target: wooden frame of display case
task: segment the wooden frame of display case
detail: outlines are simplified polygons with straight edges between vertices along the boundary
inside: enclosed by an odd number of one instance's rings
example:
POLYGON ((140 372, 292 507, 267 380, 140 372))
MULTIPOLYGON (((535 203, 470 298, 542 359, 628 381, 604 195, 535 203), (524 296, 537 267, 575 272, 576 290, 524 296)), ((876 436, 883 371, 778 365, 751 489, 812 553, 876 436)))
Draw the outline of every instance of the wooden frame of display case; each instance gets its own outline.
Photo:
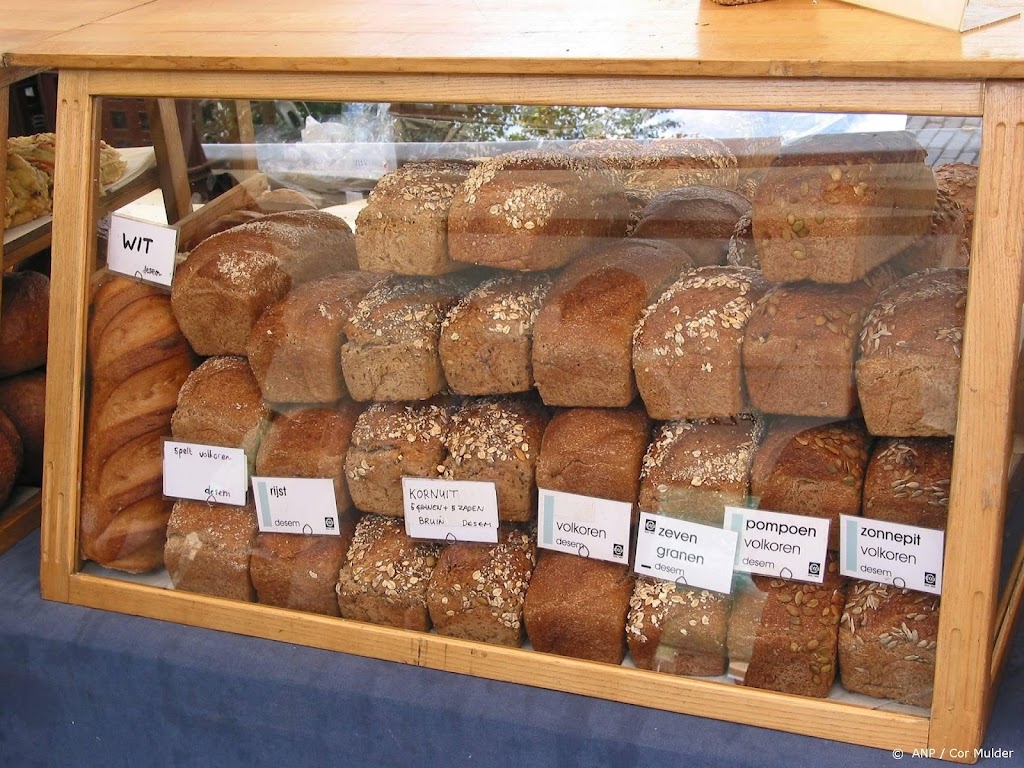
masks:
POLYGON ((41 572, 45 598, 485 677, 888 749, 932 749, 948 758, 971 763, 982 739, 999 670, 1023 596, 1021 553, 1009 588, 1000 600, 998 574, 1011 450, 1011 421, 1024 277, 1024 188, 1018 175, 1024 166, 1024 83, 1015 81, 833 80, 825 90, 820 81, 800 79, 468 74, 309 74, 61 70, 52 307, 41 572), (727 108, 820 111, 860 111, 983 117, 982 154, 962 361, 961 393, 950 506, 934 700, 929 718, 883 711, 453 639, 134 584, 81 573, 78 537, 83 442, 86 330, 95 242, 96 201, 90 173, 75 169, 77 157, 93 164, 99 97, 152 95, 179 98, 295 99, 357 101, 426 101, 727 108))

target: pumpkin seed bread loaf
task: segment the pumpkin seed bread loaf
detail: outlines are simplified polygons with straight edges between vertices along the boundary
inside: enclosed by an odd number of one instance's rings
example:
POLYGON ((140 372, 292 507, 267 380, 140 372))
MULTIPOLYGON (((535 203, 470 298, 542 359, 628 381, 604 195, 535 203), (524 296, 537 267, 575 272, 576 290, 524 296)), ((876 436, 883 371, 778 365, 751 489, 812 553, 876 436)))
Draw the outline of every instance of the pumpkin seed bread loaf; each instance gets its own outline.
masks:
POLYGON ((945 530, 947 518, 953 459, 953 440, 946 438, 886 438, 877 441, 867 468, 863 492, 862 515, 867 518, 940 530, 945 530))

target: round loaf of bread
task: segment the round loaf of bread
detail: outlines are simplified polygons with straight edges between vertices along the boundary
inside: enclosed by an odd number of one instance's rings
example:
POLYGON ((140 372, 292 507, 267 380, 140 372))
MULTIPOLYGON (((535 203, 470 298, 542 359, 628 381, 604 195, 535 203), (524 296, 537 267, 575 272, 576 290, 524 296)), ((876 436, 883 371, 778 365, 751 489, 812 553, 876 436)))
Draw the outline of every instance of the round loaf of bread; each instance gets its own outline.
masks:
POLYGON ((250 561, 258 530, 258 525, 255 507, 251 504, 239 507, 208 503, 204 501, 178 500, 174 505, 167 526, 167 541, 165 549, 165 561, 168 573, 176 589, 244 601, 254 601, 256 596, 250 577, 250 561))
POLYGON ((22 440, 13 422, 8 418, 6 414, 0 411, 0 508, 6 503, 22 470, 23 454, 23 445, 22 440))
POLYGON ((0 380, 0 410, 8 416, 20 435, 24 451, 24 461, 18 480, 21 484, 32 486, 42 486, 45 399, 46 373, 41 370, 26 373, 6 379, 0 380))
POLYGON ((198 229, 195 235, 185 244, 185 248, 190 251, 194 249, 203 241, 214 235, 242 224, 248 223, 262 218, 264 214, 254 210, 239 209, 220 216, 198 229))
POLYGON ((49 307, 49 279, 41 273, 30 271, 16 271, 3 274, 2 280, 2 296, 0 300, 2 311, 2 322, 0 326, 0 378, 15 375, 46 365, 49 307))
POLYGON ((953 459, 953 440, 948 438, 887 438, 877 441, 867 468, 863 493, 862 513, 864 517, 902 524, 941 530, 946 530, 953 459))
POLYGON ((349 514, 341 519, 341 531, 339 536, 309 536, 298 534, 260 532, 257 536, 250 560, 250 575, 259 603, 324 615, 340 616, 336 590, 339 574, 352 539, 356 519, 349 514))
POLYGON ((592 250, 606 239, 624 237, 629 218, 629 210, 623 186, 613 173, 598 161, 578 155, 561 154, 540 150, 522 150, 486 159, 471 170, 465 182, 452 201, 449 217, 449 253, 457 261, 525 271, 544 270, 561 266, 582 253, 592 250))
POLYGON ((252 204, 252 208, 260 214, 269 214, 300 210, 313 210, 317 208, 310 199, 298 191, 286 187, 264 191, 252 204))

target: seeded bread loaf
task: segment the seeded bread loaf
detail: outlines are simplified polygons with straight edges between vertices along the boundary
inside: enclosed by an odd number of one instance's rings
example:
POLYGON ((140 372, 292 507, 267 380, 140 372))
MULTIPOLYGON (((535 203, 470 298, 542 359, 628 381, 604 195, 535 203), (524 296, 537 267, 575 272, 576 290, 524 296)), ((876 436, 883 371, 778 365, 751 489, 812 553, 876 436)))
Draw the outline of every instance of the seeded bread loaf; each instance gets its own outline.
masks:
POLYGON ((782 141, 779 136, 750 136, 752 137, 728 138, 721 140, 737 159, 738 177, 737 191, 749 200, 752 200, 760 184, 763 180, 769 168, 781 151, 782 141))
POLYGON ((774 282, 794 282, 808 279, 825 283, 848 283, 859 279, 880 264, 904 250, 928 231, 936 196, 934 174, 924 161, 926 153, 911 133, 904 132, 866 134, 820 134, 785 145, 761 184, 753 201, 753 232, 764 276, 774 282))
POLYGON ((775 420, 769 426, 753 460, 751 480, 751 494, 759 499, 758 507, 762 509, 829 520, 828 549, 838 550, 840 533, 840 515, 859 515, 863 482, 870 441, 861 423, 856 421, 825 423, 812 419, 787 417, 775 420))
POLYGON ((256 596, 250 577, 250 558, 258 530, 255 508, 251 504, 239 507, 207 503, 203 501, 178 500, 174 506, 167 525, 167 540, 165 550, 165 559, 167 570, 175 589, 246 601, 254 601, 256 596))
POLYGON ((433 478, 442 477, 447 450, 443 437, 449 428, 452 406, 442 402, 416 404, 379 403, 369 406, 357 419, 345 461, 346 480, 353 503, 360 511, 396 517, 404 517, 401 476, 433 478))
POLYGON ((938 596, 870 582, 854 581, 849 587, 847 600, 839 628, 838 647, 839 669, 843 686, 850 691, 921 707, 930 707, 933 693, 940 600, 938 596))
POLYGON ((674 138, 656 139, 642 143, 642 150, 625 173, 624 183, 627 188, 655 193, 693 185, 703 185, 735 190, 738 184, 737 160, 729 148, 720 140, 709 137, 694 138, 674 138))
POLYGON ((637 391, 632 362, 631 347, 633 330, 644 308, 659 295, 666 286, 692 265, 689 256, 670 242, 629 239, 596 254, 582 257, 565 269, 555 282, 537 316, 533 347, 533 370, 537 388, 546 404, 564 406, 625 407, 635 399, 637 391))
POLYGON ((886 438, 877 441, 867 467, 863 492, 862 515, 867 518, 940 530, 945 530, 948 509, 953 457, 953 440, 946 438, 886 438))
POLYGON ((0 327, 0 377, 7 377, 38 368, 46 364, 48 343, 49 295, 49 277, 38 272, 25 270, 4 273, 2 277, 2 296, 0 300, 4 319, 0 327))
POLYGON ((427 591, 440 551, 440 544, 414 541, 405 532, 402 520, 369 514, 359 520, 343 566, 340 571, 337 589, 340 612, 344 618, 426 632, 431 626, 427 605, 427 591))
POLYGON ((941 188, 937 190, 935 209, 932 214, 929 231, 921 238, 892 260, 892 266, 898 272, 903 275, 929 268, 962 268, 968 266, 970 255, 970 234, 964 209, 949 194, 941 188))
POLYGON ((267 307, 280 299, 295 285, 356 267, 354 238, 347 224, 336 216, 316 210, 304 210, 272 214, 214 235, 201 242, 177 269, 171 295, 174 314, 193 349, 201 355, 245 355, 253 325, 267 307))
POLYGON ((755 304, 769 287, 760 272, 748 267, 702 267, 682 276, 643 312, 633 336, 633 362, 638 389, 650 416, 659 420, 712 418, 738 415, 748 410, 743 378, 741 350, 745 329, 755 304))
POLYGON ((0 409, 11 421, 21 439, 23 450, 23 461, 18 483, 31 486, 41 486, 42 480, 45 413, 45 397, 46 375, 44 370, 37 370, 0 380, 0 409))
POLYGON ((897 436, 947 436, 955 433, 959 389, 961 347, 967 292, 967 271, 960 269, 928 270, 909 275, 881 293, 865 319, 860 336, 859 358, 856 364, 856 377, 859 400, 869 432, 874 435, 897 436))
POLYGON ((599 161, 577 155, 560 154, 543 150, 522 150, 485 159, 470 172, 466 181, 453 199, 449 215, 448 244, 451 257, 457 261, 523 271, 544 270, 561 266, 580 254, 592 251, 608 239, 624 237, 629 215, 624 188, 617 178, 599 161))
POLYGON ((828 285, 809 282, 774 286, 757 303, 746 327, 742 351, 745 384, 751 405, 762 412, 784 414, 841 418, 849 416, 857 406, 854 372, 857 339, 864 317, 880 291, 897 279, 888 265, 882 265, 863 279, 847 285, 828 285))
POLYGON ((542 439, 548 420, 547 409, 525 398, 508 398, 488 397, 466 401, 453 411, 448 428, 441 435, 448 454, 443 462, 445 479, 493 482, 496 488, 499 520, 525 523, 536 516, 537 494, 535 470, 542 439))
POLYGON ((658 427, 644 457, 640 478, 639 505, 641 509, 719 527, 723 526, 725 506, 745 506, 750 492, 751 463, 763 431, 763 421, 757 417, 745 415, 740 417, 709 420, 667 422, 658 427))
POLYGON ((453 542, 445 545, 430 579, 427 603, 432 623, 438 634, 465 639, 516 647, 522 645, 524 634, 522 617, 524 601, 536 561, 536 535, 534 529, 509 526, 500 533, 498 543, 453 542))
POLYGON ((483 395, 527 392, 534 387, 532 352, 536 316, 552 284, 551 272, 503 274, 486 280, 468 293, 450 309, 442 322, 438 350, 445 378, 453 392, 466 395, 483 395))
POLYGON ((472 168, 472 164, 451 160, 410 162, 382 176, 368 197, 366 206, 359 212, 356 224, 356 252, 360 269, 375 272, 385 272, 406 275, 437 275, 466 267, 465 263, 451 261, 448 249, 448 218, 453 199, 472 168))
POLYGON ((972 239, 977 196, 978 166, 966 163, 957 162, 936 166, 935 171, 937 188, 950 196, 961 208, 964 212, 969 252, 972 239))
POLYGON ((24 461, 24 451, 23 442, 13 422, 4 412, 0 410, 0 508, 7 501, 21 472, 24 461))
POLYGON ((716 676, 726 671, 726 638, 731 600, 729 595, 688 587, 671 582, 642 577, 637 580, 631 599, 626 629, 628 646, 636 667, 678 675, 716 676))
POLYGON ((345 340, 343 326, 358 303, 382 277, 372 273, 351 271, 316 280, 297 287, 265 310, 254 324, 246 349, 248 360, 264 398, 272 402, 315 403, 330 403, 347 396, 341 368, 341 348, 345 340))
POLYGON ((752 233, 752 215, 749 213, 742 216, 737 222, 729 241, 729 245, 726 258, 726 263, 731 266, 751 267, 760 270, 760 263, 752 233))

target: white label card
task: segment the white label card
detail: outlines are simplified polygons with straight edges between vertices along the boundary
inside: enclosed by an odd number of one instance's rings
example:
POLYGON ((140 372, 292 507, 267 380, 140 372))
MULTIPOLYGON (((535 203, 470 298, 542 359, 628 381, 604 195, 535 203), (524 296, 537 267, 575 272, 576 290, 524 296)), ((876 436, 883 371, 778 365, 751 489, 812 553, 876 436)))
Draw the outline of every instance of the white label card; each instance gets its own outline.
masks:
POLYGON ((246 504, 248 467, 245 450, 165 440, 163 460, 163 492, 165 496, 241 506, 246 504))
POLYGON ((735 570, 746 573, 758 574, 821 584, 824 578, 830 520, 769 511, 727 506, 725 511, 727 527, 738 534, 735 570))
POLYGON ((903 588, 941 595, 944 546, 944 531, 898 524, 853 516, 841 515, 840 573, 845 576, 888 584, 903 588))
POLYGON ((334 484, 332 479, 313 478, 252 477, 252 486, 260 531, 314 535, 340 535, 334 484))
POLYGON ((738 535, 735 531, 708 526, 641 511, 634 570, 640 574, 680 584, 728 594, 731 590, 738 535))
POLYGON ((178 232, 175 228, 135 219, 118 214, 112 214, 108 236, 107 265, 110 270, 160 285, 171 286, 176 261, 178 232))
POLYGON ((411 538, 496 543, 498 539, 498 512, 495 484, 490 482, 460 481, 403 477, 402 482, 406 532, 411 538))
POLYGON ((544 489, 538 489, 538 502, 540 522, 538 533, 538 546, 585 557, 623 564, 628 564, 631 522, 633 509, 631 504, 622 502, 544 489))

